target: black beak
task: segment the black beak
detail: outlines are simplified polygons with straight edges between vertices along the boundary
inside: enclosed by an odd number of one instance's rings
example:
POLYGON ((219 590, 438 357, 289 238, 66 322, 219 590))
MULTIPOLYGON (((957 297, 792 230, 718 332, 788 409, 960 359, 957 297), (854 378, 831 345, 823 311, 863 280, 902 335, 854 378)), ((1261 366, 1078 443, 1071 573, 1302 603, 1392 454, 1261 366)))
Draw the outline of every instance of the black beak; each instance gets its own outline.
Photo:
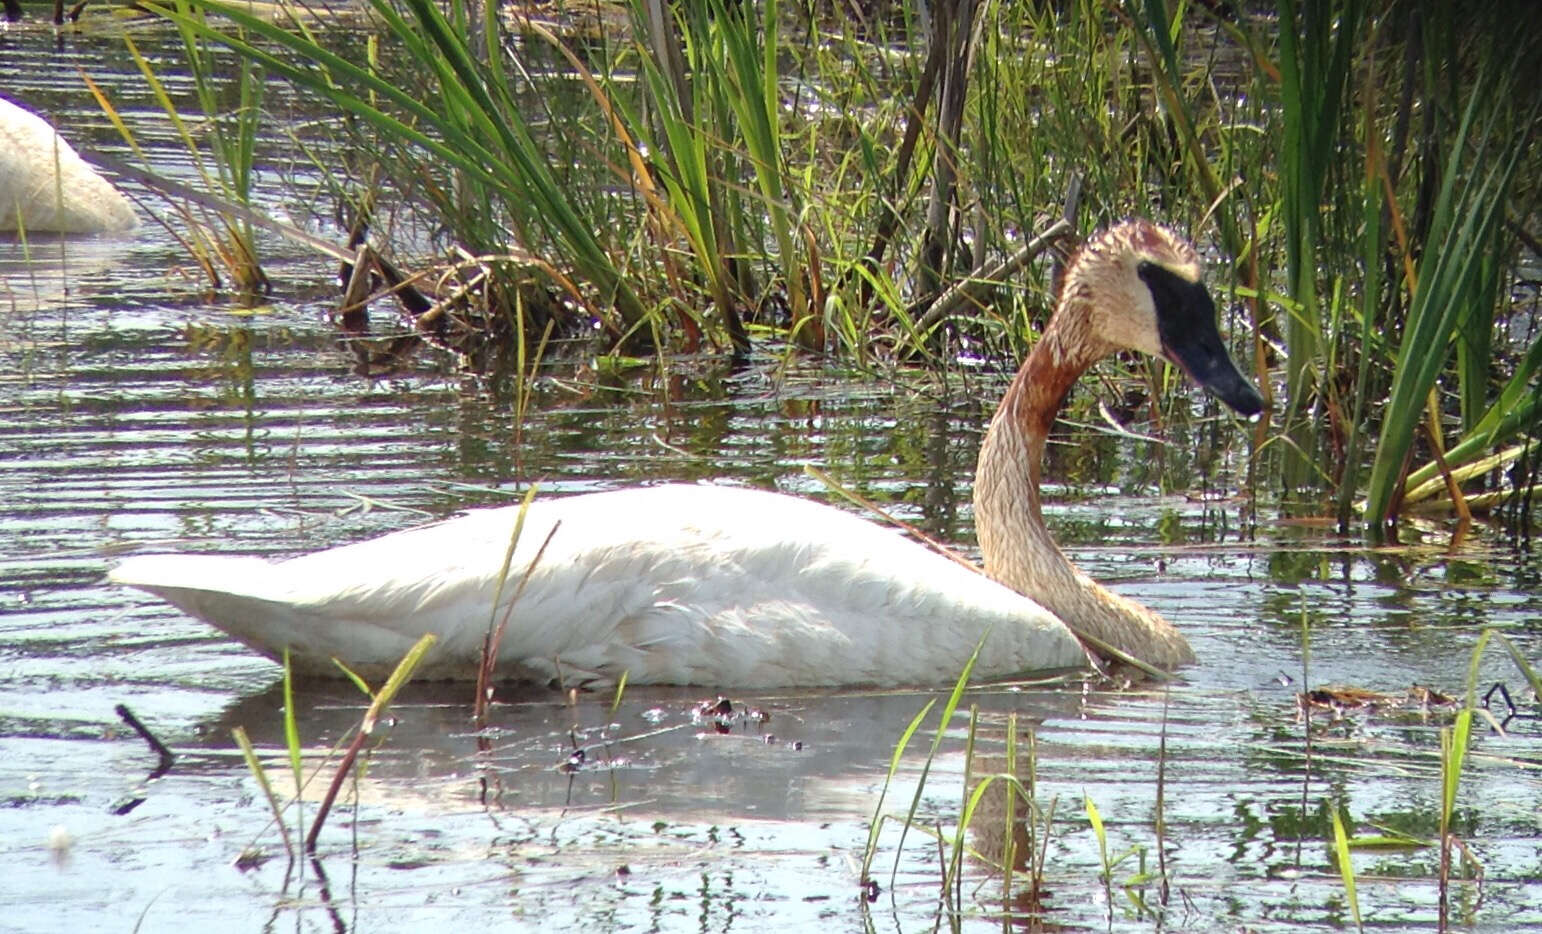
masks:
POLYGON ((1202 283, 1190 281, 1155 263, 1142 262, 1137 271, 1152 293, 1155 305, 1159 337, 1164 356, 1177 365, 1196 383, 1206 388, 1241 415, 1251 417, 1262 411, 1263 401, 1256 389, 1238 370, 1224 347, 1216 325, 1216 309, 1209 293, 1202 283))

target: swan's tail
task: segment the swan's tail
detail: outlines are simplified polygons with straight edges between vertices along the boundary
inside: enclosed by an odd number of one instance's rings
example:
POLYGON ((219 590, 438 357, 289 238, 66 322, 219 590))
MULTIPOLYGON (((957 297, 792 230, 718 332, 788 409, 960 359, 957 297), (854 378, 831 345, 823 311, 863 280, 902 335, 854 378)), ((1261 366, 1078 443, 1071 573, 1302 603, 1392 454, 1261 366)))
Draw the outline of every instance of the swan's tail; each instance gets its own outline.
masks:
POLYGON ((272 659, 281 660, 287 647, 298 671, 336 675, 329 658, 342 654, 332 627, 320 627, 294 599, 290 587, 274 564, 259 558, 239 556, 154 554, 128 558, 109 572, 109 580, 153 593, 193 617, 203 620, 272 659))
POLYGON ((131 556, 112 569, 108 575, 110 581, 151 592, 185 609, 180 599, 194 600, 198 594, 213 594, 269 601, 283 600, 281 582, 273 572, 273 565, 260 558, 239 556, 165 554, 131 556))
MULTIPOLYGON (((443 628, 408 616, 406 628, 389 625, 402 614, 395 604, 370 604, 367 589, 361 603, 333 564, 317 566, 312 555, 306 568, 296 568, 294 562, 271 562, 257 557, 208 555, 154 554, 128 558, 109 572, 109 580, 149 592, 278 662, 283 660, 286 652, 296 673, 336 677, 341 674, 333 659, 341 660, 352 672, 371 680, 384 680, 423 632, 433 631, 443 637, 443 628)), ((451 664, 475 650, 448 657, 443 665, 426 664, 418 669, 418 677, 474 677, 475 663, 451 664)))

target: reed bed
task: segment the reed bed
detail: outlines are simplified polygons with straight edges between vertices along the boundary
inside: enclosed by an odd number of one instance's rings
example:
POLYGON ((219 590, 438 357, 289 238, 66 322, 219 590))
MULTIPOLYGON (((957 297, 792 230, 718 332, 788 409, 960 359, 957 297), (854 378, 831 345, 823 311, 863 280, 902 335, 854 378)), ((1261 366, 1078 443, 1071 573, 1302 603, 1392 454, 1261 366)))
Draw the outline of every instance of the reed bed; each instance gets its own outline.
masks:
MULTIPOLYGON (((1304 508, 1385 529, 1401 514, 1407 492, 1436 479, 1450 506, 1528 504, 1538 462, 1525 442, 1537 423, 1537 216, 1542 38, 1507 26, 1526 11, 1506 1, 1436 9, 1408 1, 1287 0, 1241 7, 1078 0, 1058 5, 942 3, 923 18, 909 4, 869 4, 862 16, 821 4, 744 3, 497 6, 425 0, 368 0, 371 26, 360 34, 294 17, 260 17, 214 0, 146 5, 181 30, 202 106, 218 110, 217 83, 231 104, 210 145, 221 187, 239 202, 262 75, 289 82, 337 111, 351 154, 330 185, 351 238, 406 271, 396 279, 373 272, 355 304, 395 296, 429 337, 449 317, 463 331, 500 344, 584 334, 594 353, 819 352, 860 366, 898 360, 946 371, 962 355, 1012 362, 1025 353, 1051 304, 1053 268, 1082 232, 1131 213, 1160 217, 1205 245, 1232 338, 1274 404, 1252 437, 1250 477, 1304 508), (1074 228, 1052 251, 1030 252, 1025 246, 1064 214, 1074 228)), ((1161 364, 1125 363, 1164 418, 1190 417, 1186 394, 1161 364)))

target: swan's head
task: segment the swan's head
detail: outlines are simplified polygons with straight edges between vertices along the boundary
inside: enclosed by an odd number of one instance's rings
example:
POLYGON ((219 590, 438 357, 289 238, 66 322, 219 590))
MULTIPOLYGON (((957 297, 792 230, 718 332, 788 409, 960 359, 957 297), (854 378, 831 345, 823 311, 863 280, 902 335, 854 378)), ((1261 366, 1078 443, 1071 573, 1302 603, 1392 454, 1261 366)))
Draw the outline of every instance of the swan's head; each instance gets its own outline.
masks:
POLYGON ((1094 338, 1119 348, 1137 350, 1169 360, 1243 416, 1253 416, 1263 409, 1263 399, 1230 359, 1217 329, 1215 304, 1203 283, 1199 257, 1191 245, 1168 229, 1137 218, 1115 225, 1092 238, 1077 254, 1065 275, 1065 295, 1083 307, 1094 338))

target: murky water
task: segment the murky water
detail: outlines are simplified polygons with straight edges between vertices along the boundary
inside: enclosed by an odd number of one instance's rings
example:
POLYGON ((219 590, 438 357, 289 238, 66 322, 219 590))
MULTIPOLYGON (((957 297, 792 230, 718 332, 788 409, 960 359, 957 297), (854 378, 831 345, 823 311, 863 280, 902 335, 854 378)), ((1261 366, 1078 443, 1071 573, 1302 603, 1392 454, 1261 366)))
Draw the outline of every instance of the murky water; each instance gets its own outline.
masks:
MULTIPOLYGON (((672 360, 670 373, 600 378, 579 361, 549 365, 521 422, 507 393, 429 353, 391 381, 364 382, 329 324, 332 268, 268 242, 276 299, 254 310, 207 302, 172 238, 152 224, 127 239, 18 244, 0 240, 0 795, 3 930, 416 930, 464 920, 484 927, 694 931, 929 930, 938 917, 940 863, 932 840, 889 823, 879 838, 877 901, 862 902, 858 871, 895 742, 932 692, 733 693, 725 718, 698 712, 712 690, 630 688, 613 712, 611 696, 506 688, 484 734, 469 725, 469 687, 412 687, 323 833, 317 861, 294 867, 229 731, 244 726, 276 778, 286 772, 279 669, 167 607, 102 582, 114 555, 142 547, 286 555, 371 535, 477 504, 504 501, 531 481, 552 494, 663 480, 723 479, 823 497, 802 466, 814 463, 942 538, 969 542, 968 481, 980 430, 1001 380, 994 372, 868 380, 766 357, 735 373, 713 359, 672 360), (172 769, 150 781, 157 758, 113 711, 125 704, 178 754, 172 769)), ((1309 755, 1294 699, 1303 671, 1302 619, 1310 626, 1310 682, 1401 692, 1416 683, 1459 693, 1479 627, 1500 626, 1531 659, 1540 657, 1536 558, 1486 530, 1453 552, 1444 529, 1426 528, 1427 547, 1384 553, 1304 527, 1252 520, 1234 496, 1240 465, 1204 452, 1226 423, 1186 432, 1135 423, 1173 442, 1163 449, 1077 430, 1055 452, 1047 517, 1078 563, 1180 623, 1201 659, 1169 693, 1007 685, 977 691, 981 747, 999 753, 1007 712, 1036 731, 1039 799, 1056 804, 1046 858, 1045 924, 1130 930, 1156 929, 1157 884, 1126 881, 1157 866, 1158 763, 1169 896, 1163 925, 1195 930, 1297 930, 1351 923, 1331 848, 1329 809, 1339 805, 1361 834, 1378 825, 1430 840, 1440 801, 1438 711, 1315 713, 1309 755), (1097 805, 1118 863, 1107 888, 1083 796, 1097 805), (1164 475, 1192 494, 1156 495, 1164 475)), ((1457 830, 1484 879, 1452 886, 1453 918, 1495 932, 1542 924, 1542 727, 1521 717, 1508 735, 1479 735, 1458 797, 1457 830)), ((74 140, 120 151, 75 76, 78 63, 116 87, 132 124, 153 125, 117 40, 32 32, 0 32, 4 92, 52 112, 74 140)), ((1438 849, 1415 847, 1357 852, 1361 909, 1380 928, 1430 927, 1437 912, 1438 849)), ((357 721, 365 705, 351 685, 302 684, 297 701, 308 775, 357 721)), ((919 799, 923 823, 951 833, 963 799, 963 717, 951 725, 919 799)), ((883 810, 903 814, 919 781, 935 713, 902 762, 883 810)), ((963 885, 964 927, 984 929, 999 886, 976 867, 963 885)), ((1503 653, 1491 649, 1478 678, 1531 700, 1503 653)), ((273 172, 263 178, 276 210, 284 190, 273 172)))

